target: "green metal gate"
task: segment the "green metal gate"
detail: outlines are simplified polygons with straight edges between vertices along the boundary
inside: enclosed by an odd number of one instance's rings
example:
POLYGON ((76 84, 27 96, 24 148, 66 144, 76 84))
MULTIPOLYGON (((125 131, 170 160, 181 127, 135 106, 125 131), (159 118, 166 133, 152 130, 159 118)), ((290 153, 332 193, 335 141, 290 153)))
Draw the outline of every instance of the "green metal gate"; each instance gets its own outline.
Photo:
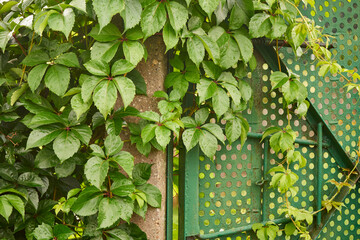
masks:
MULTIPOLYGON (((282 200, 276 190, 268 188, 270 176, 265 173, 283 156, 270 150, 268 141, 260 142, 262 133, 270 126, 274 125, 282 127, 286 126, 287 120, 279 93, 270 91, 271 87, 269 79, 270 73, 277 70, 276 58, 270 46, 256 45, 258 68, 245 79, 254 89, 254 108, 244 114, 250 125, 248 139, 240 151, 240 142, 218 146, 218 150, 214 160, 210 160, 198 149, 193 149, 188 153, 184 153, 180 172, 185 173, 181 176, 182 191, 180 197, 180 239, 221 239, 232 240, 257 239, 250 227, 255 223, 273 221, 279 224, 289 222, 288 218, 281 218, 277 212, 282 200)), ((292 114, 291 127, 298 132, 297 148, 308 161, 307 167, 297 171, 300 178, 297 184, 299 194, 291 201, 294 206, 314 211, 321 208, 321 200, 334 194, 334 186, 327 181, 333 179, 340 181, 345 177, 344 169, 351 169, 355 166, 351 159, 351 151, 357 147, 357 138, 360 134, 360 105, 358 93, 354 91, 348 92, 342 87, 346 82, 339 76, 318 77, 311 54, 306 54, 297 60, 290 48, 282 47, 280 57, 290 70, 299 75, 309 92, 308 99, 311 105, 306 118, 299 119, 292 114)), ((359 27, 360 2, 348 0, 329 0, 327 1, 317 1, 317 11, 304 10, 305 15, 313 17, 318 24, 325 27, 324 31, 336 37, 332 43, 335 47, 330 51, 340 59, 339 63, 349 69, 359 69, 360 32, 359 27)), ((345 204, 342 214, 337 211, 323 212, 316 215, 316 219, 310 228, 313 239, 327 240, 332 239, 360 239, 360 187, 353 190, 343 188, 337 199, 345 204)), ((352 181, 357 182, 359 175, 352 175, 352 181)))

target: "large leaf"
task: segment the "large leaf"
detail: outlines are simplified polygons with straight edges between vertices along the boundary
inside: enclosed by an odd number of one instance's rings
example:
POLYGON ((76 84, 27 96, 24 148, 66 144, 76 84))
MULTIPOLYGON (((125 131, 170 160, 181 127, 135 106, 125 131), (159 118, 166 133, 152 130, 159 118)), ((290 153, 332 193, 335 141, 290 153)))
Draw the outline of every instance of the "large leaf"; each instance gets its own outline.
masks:
POLYGON ((192 148, 196 146, 199 141, 199 140, 201 133, 202 135, 201 130, 194 128, 190 129, 186 129, 183 133, 182 136, 183 142, 185 146, 187 151, 191 150, 192 148))
POLYGON ((250 19, 254 14, 254 8, 252 0, 235 0, 235 3, 233 7, 230 15, 229 24, 229 28, 232 29, 237 29, 241 28, 243 24, 248 24, 250 19))
POLYGON ((49 67, 46 73, 44 78, 46 86, 50 89, 49 90, 53 92, 59 96, 63 96, 65 93, 68 87, 70 80, 70 72, 68 68, 64 66, 60 65, 54 65, 49 67))
POLYGON ((205 35, 197 35, 197 36, 202 42, 211 59, 215 62, 213 63, 218 63, 218 62, 220 58, 220 51, 219 47, 209 36, 205 35))
POLYGON ((162 196, 160 190, 156 187, 150 184, 146 184, 139 186, 138 189, 146 194, 147 201, 149 205, 156 208, 160 208, 161 206, 161 200, 162 196))
POLYGON ((139 41, 125 41, 123 44, 123 51, 126 59, 135 66, 140 62, 143 57, 145 53, 144 48, 139 41))
POLYGON ((81 90, 81 96, 84 102, 89 102, 91 99, 92 94, 95 88, 103 79, 103 78, 95 76, 91 76, 83 74, 80 77, 80 81, 84 81, 83 82, 81 90))
POLYGON ((33 236, 38 240, 48 240, 53 239, 53 230, 51 226, 45 223, 43 223, 37 227, 36 228, 33 233, 33 236))
POLYGON ((144 33, 144 39, 148 38, 148 37, 153 35, 158 32, 162 29, 166 21, 166 15, 165 4, 161 2, 155 1, 147 6, 146 6, 144 10, 141 15, 141 27, 144 33))
POLYGON ((142 185, 146 183, 149 179, 151 175, 151 166, 153 165, 146 163, 139 163, 134 166, 132 177, 133 175, 133 181, 135 185, 142 185))
POLYGON ((110 68, 108 64, 105 61, 101 60, 91 60, 87 62, 84 65, 87 70, 94 75, 99 76, 108 76, 110 73, 110 68))
POLYGON ((11 205, 19 212, 22 217, 22 218, 24 222, 25 212, 25 205, 22 199, 19 197, 15 195, 11 194, 6 194, 8 195, 4 195, 4 196, 11 205))
POLYGON ((166 22, 166 23, 163 29, 163 39, 166 46, 166 52, 171 49, 175 47, 177 44, 179 40, 179 38, 169 22, 166 22))
MULTIPOLYGON (((112 110, 117 98, 117 94, 116 87, 113 81, 107 80, 108 81, 103 81, 98 84, 95 88, 93 96, 93 99, 96 107, 97 107, 104 117, 106 119, 111 110, 112 110)), ((135 88, 134 91, 135 93, 135 88)))
POLYGON ((47 148, 43 148, 36 156, 34 164, 35 164, 35 167, 40 168, 47 168, 54 167, 60 162, 58 158, 55 153, 51 149, 47 148))
POLYGON ((33 66, 44 63, 47 63, 50 59, 49 55, 45 52, 43 51, 33 51, 32 53, 26 56, 22 62, 22 64, 29 66, 33 66))
POLYGON ((217 148, 218 143, 216 137, 207 131, 205 130, 203 130, 201 136, 200 134, 199 144, 201 149, 207 157, 208 156, 211 160, 214 155, 215 155, 217 148))
POLYGON ((60 31, 64 33, 64 34, 67 39, 74 25, 75 21, 75 15, 72 9, 73 8, 67 8, 62 12, 54 13, 49 16, 48 20, 48 24, 50 28, 56 31, 60 31))
POLYGON ((102 199, 99 205, 98 224, 100 229, 101 228, 106 228, 111 226, 117 222, 120 218, 128 222, 129 222, 130 219, 133 212, 133 207, 134 209, 133 202, 131 202, 131 201, 119 198, 115 197, 117 198, 106 198, 102 199))
POLYGON ((190 58, 199 68, 200 63, 203 61, 205 54, 205 49, 200 39, 194 36, 194 37, 188 39, 187 42, 187 50, 190 58))
POLYGON ((80 146, 80 141, 72 131, 64 131, 59 135, 57 137, 53 143, 53 148, 55 153, 60 160, 62 162, 67 159, 73 156, 78 150, 80 146))
POLYGON ((229 108, 230 106, 230 101, 228 96, 226 92, 221 88, 217 88, 217 89, 212 98, 213 109, 218 117, 222 116, 229 108))
POLYGON ((111 134, 109 135, 108 135, 104 142, 105 150, 106 155, 108 156, 112 156, 116 154, 122 149, 123 145, 123 143, 120 137, 112 134, 111 134))
POLYGON ((218 87, 217 86, 214 82, 207 79, 200 79, 200 83, 198 84, 197 85, 197 89, 199 96, 199 101, 200 103, 214 96, 215 92, 216 92, 218 87))
POLYGON ((199 3, 202 9, 208 14, 209 18, 211 18, 211 14, 213 13, 219 4, 220 0, 199 0, 199 3))
POLYGON ((5 49, 8 42, 11 38, 12 34, 12 32, 7 30, 1 30, 0 33, 0 47, 4 53, 5 51, 5 49))
POLYGON ((114 180, 114 181, 111 186, 111 191, 114 195, 121 196, 121 197, 128 196, 134 192, 135 191, 135 187, 130 179, 129 179, 123 178, 125 179, 114 180))
POLYGON ((225 136, 223 133, 223 131, 219 125, 212 123, 206 123, 208 124, 204 124, 201 128, 205 129, 211 133, 220 141, 224 144, 225 136))
POLYGON ((115 41, 111 42, 95 42, 91 49, 91 59, 96 60, 102 60, 106 62, 110 62, 112 60, 116 53, 121 43, 120 41, 115 41))
POLYGON ((135 96, 136 90, 136 88, 134 84, 130 79, 126 77, 119 76, 115 78, 114 77, 114 82, 116 86, 116 87, 120 93, 121 97, 123 101, 124 107, 126 107, 130 105, 130 104, 133 100, 135 96))
POLYGON ((249 25, 249 31, 251 36, 255 38, 257 38, 265 36, 271 29, 271 25, 270 18, 269 20, 270 15, 266 13, 257 13, 259 14, 255 14, 251 19, 249 25))
POLYGON ((47 64, 41 64, 33 68, 30 72, 28 76, 28 83, 30 88, 33 92, 37 89, 40 84, 43 77, 48 66, 47 64))
POLYGON ((88 187, 86 187, 80 194, 76 201, 75 201, 71 207, 72 210, 77 214, 81 216, 89 216, 95 214, 98 210, 98 206, 101 199, 102 199, 103 193, 99 191, 96 187, 92 186, 88 187))
POLYGON ((109 42, 117 40, 122 37, 122 35, 120 31, 114 24, 110 23, 107 25, 100 31, 100 27, 99 25, 95 25, 95 27, 93 27, 89 34, 89 36, 93 37, 96 41, 103 42, 109 42))
POLYGON ((71 128, 71 130, 80 141, 87 145, 89 142, 91 138, 92 134, 92 132, 89 126, 85 125, 78 125, 76 126, 71 128))
POLYGON ((76 165, 74 161, 75 160, 71 158, 67 160, 60 164, 55 167, 55 172, 57 177, 60 178, 64 178, 69 176, 74 172, 76 165))
POLYGON ((111 160, 112 160, 121 166, 124 170, 129 176, 130 177, 132 177, 132 174, 134 166, 134 156, 130 154, 131 153, 125 151, 121 151, 121 152, 111 158, 111 160))
POLYGON ((108 24, 109 24, 113 16, 114 15, 121 12, 123 10, 124 6, 124 0, 95 0, 97 1, 93 1, 93 4, 94 10, 98 18, 98 19, 100 26, 100 30, 108 24))
POLYGON ((107 175, 109 167, 109 162, 96 156, 90 158, 85 165, 84 172, 86 176, 86 177, 90 183, 100 189, 107 175))
POLYGON ((124 59, 120 59, 113 64, 111 68, 111 72, 112 76, 116 76, 127 73, 131 71, 135 68, 135 65, 134 65, 128 61, 124 59))
POLYGON ((170 129, 164 126, 157 126, 155 130, 155 133, 156 139, 160 146, 164 149, 165 149, 167 145, 170 141, 171 133, 170 129))
POLYGON ((235 39, 237 43, 241 53, 241 57, 244 61, 245 63, 249 62, 253 54, 253 45, 250 39, 240 31, 236 31, 233 36, 235 39))
POLYGON ((38 128, 32 131, 29 136, 27 142, 27 149, 35 147, 37 147, 45 145, 49 143, 57 137, 63 130, 58 128, 59 127, 48 126, 44 127, 38 128))
POLYGON ((177 32, 184 27, 183 26, 186 24, 188 17, 188 10, 184 6, 177 2, 173 1, 169 1, 167 5, 166 4, 167 10, 167 11, 170 22, 171 25, 176 32, 177 32))
POLYGON ((124 22, 125 31, 137 25, 140 21, 141 17, 142 7, 139 1, 140 0, 125 0, 125 7, 124 9, 120 14, 124 22))
POLYGON ((60 123, 65 124, 64 120, 56 114, 52 112, 48 111, 43 111, 38 113, 31 119, 30 126, 33 128, 39 127, 39 126, 51 124, 56 123, 60 123))
POLYGON ((130 240, 131 238, 125 230, 119 229, 114 229, 107 231, 107 235, 108 234, 113 237, 114 240, 130 240))
POLYGON ((141 133, 141 137, 143 141, 144 144, 147 143, 152 140, 155 136, 155 130, 157 126, 158 125, 153 124, 149 124, 147 125, 142 129, 141 133))
POLYGON ((22 174, 21 174, 18 179, 18 183, 25 186, 32 187, 39 187, 43 185, 43 182, 39 176, 33 172, 26 172, 22 174))
POLYGON ((92 101, 86 102, 84 102, 82 98, 81 93, 77 93, 79 94, 74 95, 71 100, 71 106, 72 108, 75 112, 77 116, 77 119, 81 119, 80 118, 84 113, 88 111, 92 104, 92 101))
POLYGON ((227 121, 225 128, 226 137, 230 144, 234 142, 235 141, 240 138, 242 130, 241 120, 237 118, 232 119, 234 120, 227 121))
POLYGON ((75 233, 67 226, 60 224, 56 224, 54 227, 53 231, 54 235, 55 236, 57 240, 66 240, 75 233))

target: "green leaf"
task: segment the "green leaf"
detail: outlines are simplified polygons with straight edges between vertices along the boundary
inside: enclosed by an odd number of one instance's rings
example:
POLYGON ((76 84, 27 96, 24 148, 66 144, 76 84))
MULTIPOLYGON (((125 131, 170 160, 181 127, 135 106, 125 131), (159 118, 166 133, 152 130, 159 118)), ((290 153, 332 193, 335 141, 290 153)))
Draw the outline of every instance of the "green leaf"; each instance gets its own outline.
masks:
POLYGON ((81 93, 77 93, 79 94, 74 95, 71 100, 71 106, 72 108, 75 112, 77 116, 77 120, 79 120, 81 116, 89 110, 92 104, 92 101, 86 102, 84 102, 81 96, 81 93))
POLYGON ((113 229, 109 231, 107 231, 108 234, 112 236, 114 240, 130 240, 131 238, 125 230, 119 229, 113 229))
POLYGON ((195 121, 198 126, 204 124, 208 118, 209 116, 209 109, 205 108, 202 108, 198 110, 195 113, 195 121))
POLYGON ((87 62, 84 65, 87 70, 94 75, 99 76, 108 76, 110 73, 110 68, 108 64, 104 61, 100 60, 91 60, 87 62))
POLYGON ((225 132, 227 139, 229 142, 231 144, 240 138, 242 130, 241 120, 237 118, 233 118, 235 119, 226 122, 225 131, 225 132))
POLYGON ((200 83, 198 84, 197 85, 197 89, 199 96, 199 102, 201 103, 206 100, 214 96, 218 88, 216 84, 212 81, 205 79, 200 79, 200 83))
POLYGON ((127 41, 123 42, 123 51, 126 59, 135 66, 141 61, 144 56, 145 53, 144 48, 138 41, 127 41))
POLYGON ((45 84, 49 89, 49 90, 53 92, 59 96, 63 96, 65 93, 68 87, 70 80, 70 72, 68 68, 64 66, 60 65, 54 65, 49 67, 45 75, 45 84))
POLYGON ((287 223, 285 226, 284 231, 285 229, 285 233, 288 237, 289 236, 293 235, 296 229, 296 225, 295 227, 294 223, 290 222, 291 223, 287 223))
POLYGON ((289 80, 291 81, 287 81, 282 87, 283 94, 286 102, 289 104, 295 101, 301 102, 305 100, 308 94, 306 87, 299 81, 297 80, 289 80))
POLYGON ((79 140, 83 143, 87 145, 89 142, 91 138, 92 134, 92 132, 89 126, 85 125, 78 125, 76 126, 71 128, 71 130, 79 140))
POLYGON ((234 5, 232 8, 229 20, 229 28, 233 30, 241 28, 243 24, 249 25, 248 24, 250 19, 254 14, 254 10, 253 1, 251 0, 236 0, 234 5))
POLYGON ((235 31, 233 35, 233 36, 236 41, 241 53, 241 57, 244 61, 245 63, 249 62, 251 58, 253 55, 253 45, 250 39, 240 31, 235 31))
POLYGON ((62 162, 67 159, 73 156, 78 150, 80 146, 80 141, 72 131, 64 131, 59 135, 57 136, 53 143, 53 148, 55 153, 60 160, 62 162))
POLYGON ((57 11, 53 10, 49 10, 51 11, 42 11, 37 14, 34 20, 34 26, 33 28, 35 32, 41 36, 43 31, 47 25, 48 23, 48 19, 51 14, 57 13, 57 11))
POLYGON ((40 187, 44 184, 40 177, 36 174, 32 172, 26 172, 22 174, 21 174, 18 179, 18 183, 25 186, 30 187, 40 187))
POLYGON ((100 25, 100 30, 110 23, 111 20, 114 15, 121 12, 124 8, 124 1, 122 0, 95 0, 97 1, 93 1, 93 7, 98 19, 98 21, 100 25), (106 10, 106 11, 103 10, 107 9, 106 10))
POLYGON ((86 0, 74 0, 70 2, 69 5, 74 7, 86 13, 86 0))
POLYGON ((94 102, 95 106, 99 109, 100 112, 104 117, 106 120, 107 116, 113 108, 115 104, 117 98, 117 94, 116 87, 114 83, 114 81, 102 81, 95 87, 93 97, 94 102))
POLYGON ((0 48, 1 48, 3 52, 5 52, 6 46, 8 42, 11 38, 12 36, 12 32, 11 32, 7 30, 3 30, 1 31, 0 32, 0 48))
POLYGON ((159 122, 160 120, 160 115, 158 113, 151 111, 145 111, 147 112, 143 112, 138 115, 140 117, 146 120, 152 121, 155 122, 159 122))
POLYGON ((212 123, 209 123, 205 124, 200 128, 205 129, 215 136, 216 138, 224 144, 225 136, 223 133, 223 131, 219 125, 212 123))
POLYGON ((211 159, 215 154, 217 149, 218 143, 216 137, 207 131, 205 130, 203 130, 201 136, 200 134, 199 143, 200 147, 204 154, 211 159))
POLYGON ((55 167, 60 161, 54 152, 48 148, 43 148, 36 156, 34 163, 35 167, 40 168, 48 168, 55 167))
POLYGON ((270 19, 272 26, 272 30, 270 33, 271 38, 273 39, 277 38, 281 38, 286 32, 288 26, 286 25, 285 21, 282 17, 278 16, 274 17, 275 16, 271 16, 270 19))
POLYGON ((144 40, 158 32, 162 29, 166 21, 166 15, 165 4, 161 2, 154 1, 154 2, 146 6, 141 15, 141 27, 143 31, 144 35, 144 40))
POLYGON ((211 61, 203 61, 202 64, 206 74, 207 75, 211 78, 216 80, 217 79, 219 78, 222 72, 222 69, 211 61))
POLYGON ((274 90, 281 87, 289 80, 289 76, 286 74, 282 72, 278 71, 271 73, 270 79, 272 86, 272 90, 274 90))
POLYGON ((84 81, 83 82, 81 90, 81 95, 84 102, 90 102, 92 94, 95 88, 103 79, 99 77, 95 76, 91 76, 83 74, 80 77, 80 81, 84 81))
POLYGON ((142 130, 141 133, 141 137, 142 139, 144 144, 147 143, 152 140, 155 136, 155 128, 158 126, 154 124, 150 124, 146 125, 142 130))
POLYGON ((95 157, 90 158, 85 165, 84 172, 86 176, 86 177, 90 183, 100 189, 107 175, 109 167, 109 162, 98 157, 94 156, 95 157))
POLYGON ((118 198, 106 198, 102 199, 99 206, 99 210, 98 221, 99 228, 107 228, 113 225, 114 224, 121 218, 126 221, 129 222, 131 216, 133 211, 133 203, 127 200, 122 199, 118 198))
POLYGON ((115 78, 114 77, 114 82, 117 88, 120 93, 125 108, 130 105, 130 104, 133 100, 135 96, 136 88, 134 84, 130 79, 126 77, 119 76, 115 78))
POLYGON ((213 109, 218 117, 222 116, 229 108, 230 106, 230 101, 228 96, 225 91, 221 88, 217 88, 217 89, 212 98, 213 109))
POLYGON ((203 35, 197 35, 197 36, 202 42, 207 52, 212 60, 217 64, 220 58, 220 51, 219 47, 209 36, 203 35))
POLYGON ((173 27, 173 29, 177 32, 183 28, 187 21, 188 17, 188 10, 184 6, 177 2, 173 1, 169 1, 168 4, 166 4, 167 11, 171 26, 173 27))
POLYGON ((161 206, 161 200, 162 196, 160 190, 156 187, 153 185, 149 184, 145 184, 140 186, 139 185, 138 189, 146 194, 147 202, 150 206, 157 208, 160 208, 161 206))
POLYGON ((186 116, 188 117, 184 117, 180 120, 183 122, 185 128, 195 128, 197 125, 195 121, 192 117, 186 116))
POLYGON ((165 53, 169 50, 174 48, 177 44, 179 40, 179 38, 176 33, 174 29, 172 27, 168 21, 167 21, 163 29, 163 39, 166 46, 166 50, 165 53))
POLYGON ((157 126, 155 129, 155 133, 156 139, 160 146, 161 146, 164 150, 170 141, 171 135, 171 131, 167 128, 164 126, 157 126))
POLYGON ((121 151, 121 152, 111 158, 111 160, 115 162, 120 165, 129 176, 130 177, 132 178, 132 174, 134 166, 134 156, 130 154, 131 153, 125 151, 121 151))
POLYGON ((53 232, 54 232, 54 236, 58 239, 56 240, 66 240, 75 233, 68 227, 64 225, 60 224, 55 224, 53 232))
POLYGON ((140 21, 141 17, 142 7, 139 1, 140 0, 125 0, 125 8, 120 13, 121 16, 124 21, 124 31, 128 30, 128 29, 132 28, 137 25, 140 21))
POLYGON ((64 178, 69 176, 74 172, 76 165, 73 159, 71 158, 67 160, 60 164, 55 167, 55 172, 57 177, 60 178, 64 178))
POLYGON ((182 139, 187 151, 189 151, 198 144, 200 137, 201 133, 202 134, 201 130, 194 128, 190 129, 186 129, 183 133, 182 135, 182 139))
POLYGON ((140 73, 135 68, 134 70, 128 73, 126 77, 132 80, 136 88, 136 94, 139 95, 147 95, 147 86, 144 79, 140 73))
POLYGON ((128 196, 134 192, 135 191, 135 187, 130 179, 120 179, 118 180, 114 180, 114 181, 111 186, 111 192, 115 195, 122 197, 128 196))
POLYGON ((111 135, 113 134, 109 135, 108 135, 104 142, 105 150, 106 155, 108 156, 112 156, 116 154, 122 149, 123 145, 123 143, 120 137, 121 136, 111 135))
POLYGON ((91 59, 94 60, 101 60, 106 62, 110 62, 114 57, 121 43, 122 42, 115 40, 117 41, 109 42, 95 42, 91 49, 91 59))
POLYGON ((201 41, 198 37, 194 36, 195 37, 190 37, 187 41, 187 51, 189 55, 189 58, 196 64, 197 68, 203 60, 205 55, 205 50, 204 46, 201 41))
POLYGON ((112 76, 116 76, 127 73, 131 71, 135 68, 135 65, 134 65, 128 61, 124 59, 120 59, 113 64, 111 68, 111 72, 112 76))
POLYGON ((279 141, 279 145, 282 151, 284 152, 286 151, 294 148, 294 141, 293 137, 288 133, 286 132, 282 134, 282 136, 279 141))
POLYGON ((211 18, 212 13, 213 13, 218 6, 220 1, 221 0, 199 0, 199 3, 202 9, 207 13, 209 18, 211 18))
POLYGON ((135 185, 142 185, 146 183, 149 179, 151 175, 151 166, 153 165, 146 163, 139 163, 134 166, 132 177, 133 175, 133 181, 135 185))
POLYGON ((72 9, 73 8, 66 8, 64 11, 51 14, 48 19, 48 24, 51 29, 55 31, 59 31, 63 32, 66 38, 68 39, 70 33, 74 25, 75 21, 75 15, 72 9))
POLYGON ((22 199, 19 197, 15 195, 11 194, 6 194, 8 195, 3 195, 12 206, 19 212, 22 217, 22 218, 24 222, 25 212, 25 205, 22 199))
POLYGON ((291 27, 291 39, 294 45, 294 47, 295 49, 301 45, 305 40, 307 36, 308 33, 306 25, 303 23, 299 23, 294 25, 291 27))
POLYGON ((36 227, 33 233, 33 236, 38 240, 46 240, 53 239, 53 231, 51 226, 45 223, 42 223, 42 224, 36 227))
MULTIPOLYGON (((8 164, 4 163, 0 165, 0 177, 1 177, 6 180, 13 182, 15 182, 16 181, 18 177, 18 173, 15 167, 11 164, 8 164)), ((0 194, 3 193, 0 189, 0 194)))
POLYGON ((33 51, 23 59, 22 64, 28 66, 34 66, 40 64, 46 63, 51 60, 50 59, 49 55, 46 52, 42 51, 33 51))
POLYGON ((41 111, 43 112, 38 112, 31 120, 31 126, 33 127, 37 127, 43 125, 51 124, 56 123, 60 123, 65 124, 64 120, 60 117, 54 113, 49 111, 41 111))
POLYGON ((216 41, 220 48, 220 60, 219 64, 222 68, 226 69, 230 68, 235 65, 239 61, 240 55, 240 51, 238 46, 235 40, 231 38, 230 38, 229 34, 225 33, 216 41))
POLYGON ((0 196, 0 215, 4 217, 7 220, 5 221, 9 221, 9 218, 12 212, 13 208, 11 204, 9 202, 7 198, 7 195, 4 195, 0 196))
POLYGON ((268 136, 275 133, 282 131, 283 130, 279 127, 270 127, 268 128, 267 128, 265 132, 263 134, 261 141, 262 141, 268 136))
POLYGON ((249 32, 252 37, 257 38, 265 36, 271 29, 271 23, 269 17, 271 16, 266 13, 256 13, 251 19, 249 25, 249 32))
POLYGON ((59 127, 47 126, 45 127, 41 127, 36 129, 31 132, 28 138, 27 143, 27 149, 31 148, 36 147, 42 146, 47 144, 54 140, 63 130, 58 128, 59 127))
POLYGON ((103 198, 103 193, 99 191, 96 187, 92 186, 88 187, 86 187, 80 194, 76 201, 75 201, 71 207, 72 210, 77 214, 81 216, 90 216, 96 213, 97 213, 100 200, 103 198))
POLYGON ((37 89, 40 84, 43 77, 48 66, 47 64, 41 64, 33 68, 30 72, 28 76, 28 83, 30 88, 34 93, 36 89, 37 89))
POLYGON ((89 36, 93 37, 96 41, 103 42, 109 42, 117 40, 123 37, 120 31, 114 24, 110 23, 107 25, 100 31, 100 27, 98 24, 94 26, 89 34, 89 36))

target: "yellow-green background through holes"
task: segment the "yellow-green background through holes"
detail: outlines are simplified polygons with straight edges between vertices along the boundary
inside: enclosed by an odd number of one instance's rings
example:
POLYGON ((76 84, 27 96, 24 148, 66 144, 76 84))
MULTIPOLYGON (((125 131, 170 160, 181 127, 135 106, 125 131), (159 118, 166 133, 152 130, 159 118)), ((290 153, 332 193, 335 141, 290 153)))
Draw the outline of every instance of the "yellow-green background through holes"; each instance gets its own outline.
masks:
MULTIPOLYGON (((215 159, 212 161, 204 156, 200 156, 199 187, 199 216, 200 234, 210 233, 261 222, 261 212, 263 201, 266 206, 265 218, 270 221, 281 217, 277 212, 278 207, 282 204, 282 199, 276 190, 268 188, 268 182, 263 189, 255 183, 262 178, 262 165, 264 154, 264 144, 257 139, 249 138, 240 151, 240 143, 236 142, 231 145, 219 145, 215 159)), ((309 91, 309 99, 322 116, 346 152, 351 153, 357 146, 357 136, 360 136, 360 105, 358 93, 354 91, 347 92, 343 87, 347 82, 341 77, 328 74, 325 78, 318 76, 314 58, 310 53, 306 53, 300 58, 295 57, 290 48, 281 47, 280 56, 289 69, 298 75, 309 91)), ((317 24, 324 27, 324 32, 334 36, 330 42, 335 46, 331 51, 342 66, 359 71, 359 59, 360 35, 359 26, 360 2, 347 0, 331 0, 329 1, 316 1, 316 11, 308 9, 303 10, 304 14, 315 20, 317 24)), ((285 127, 287 123, 286 113, 283 108, 282 99, 278 91, 271 92, 269 77, 271 72, 268 66, 261 57, 257 55, 258 67, 253 73, 249 73, 245 80, 251 84, 254 91, 254 105, 251 111, 245 112, 244 117, 248 119, 252 132, 261 133, 270 126, 276 126, 285 127)), ((360 239, 360 188, 356 187, 344 200, 345 206, 342 213, 336 212, 317 239, 323 240, 336 239, 360 239)), ((309 162, 305 168, 296 171, 300 178, 296 185, 299 191, 296 197, 292 199, 293 205, 313 211, 316 205, 316 182, 317 178, 315 169, 316 147, 300 145, 296 147, 309 162)), ((334 186, 326 181, 333 179, 340 181, 342 172, 334 158, 324 148, 323 155, 323 181, 322 193, 323 197, 329 196, 334 186)), ((299 119, 296 115, 291 115, 291 125, 298 134, 298 138, 317 140, 316 129, 312 129, 305 119, 299 119)), ((256 239, 253 233, 249 231, 220 239, 256 239)), ((282 159, 282 153, 276 156, 272 150, 269 157, 269 169, 282 159)))

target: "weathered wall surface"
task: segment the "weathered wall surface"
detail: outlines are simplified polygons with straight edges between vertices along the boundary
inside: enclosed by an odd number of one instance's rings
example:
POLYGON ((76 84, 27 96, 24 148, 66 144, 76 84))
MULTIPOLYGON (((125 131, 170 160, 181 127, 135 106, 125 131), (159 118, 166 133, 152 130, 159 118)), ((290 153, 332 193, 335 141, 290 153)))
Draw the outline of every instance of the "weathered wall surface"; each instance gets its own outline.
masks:
MULTIPOLYGON (((152 174, 149 183, 153 184, 159 188, 162 194, 162 202, 161 209, 149 208, 144 221, 140 216, 133 217, 133 222, 137 223, 141 229, 147 233, 149 240, 161 240, 165 239, 165 233, 166 225, 165 221, 166 211, 166 206, 165 202, 166 198, 166 153, 156 150, 152 150, 148 157, 143 156, 137 151, 135 146, 127 142, 124 146, 124 150, 128 151, 135 156, 135 163, 144 162, 152 164, 152 174)), ((144 78, 147 85, 147 96, 136 96, 131 105, 141 111, 157 111, 157 105, 158 101, 154 98, 152 96, 155 91, 164 90, 163 83, 167 73, 167 58, 165 54, 165 49, 166 49, 161 36, 154 36, 146 40, 145 44, 148 52, 148 57, 147 62, 143 61, 137 66, 137 70, 141 73, 144 78)), ((129 133, 125 131, 124 132, 121 139, 129 139, 129 133)), ((133 118, 130 118, 129 121, 137 121, 133 118)))

